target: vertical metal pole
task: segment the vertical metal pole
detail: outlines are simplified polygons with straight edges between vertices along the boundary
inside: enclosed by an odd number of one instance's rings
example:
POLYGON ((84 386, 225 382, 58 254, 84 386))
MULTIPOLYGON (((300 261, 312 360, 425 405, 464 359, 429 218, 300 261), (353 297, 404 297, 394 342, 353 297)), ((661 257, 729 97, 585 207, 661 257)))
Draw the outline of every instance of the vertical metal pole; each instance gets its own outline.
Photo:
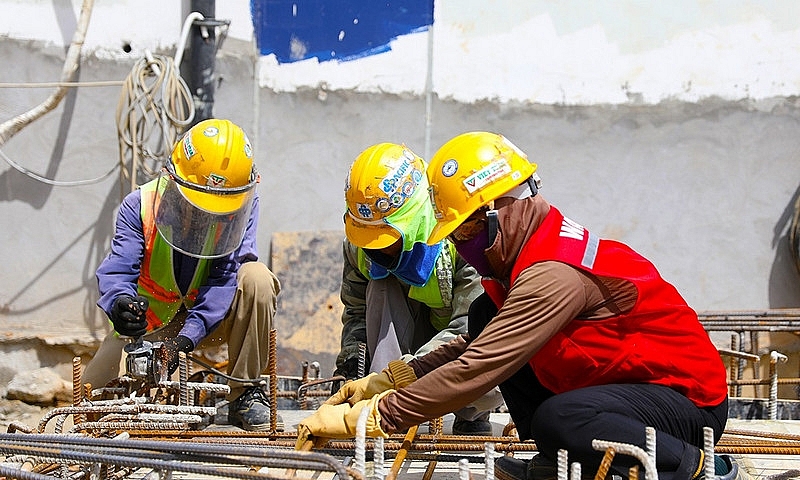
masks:
MULTIPOLYGON (((216 36, 215 28, 200 25, 196 23, 191 27, 189 87, 192 93, 196 110, 193 124, 213 117, 213 109, 215 85, 215 70, 216 36)), ((213 20, 215 16, 215 0, 191 0, 191 9, 203 15, 206 20, 213 20)))

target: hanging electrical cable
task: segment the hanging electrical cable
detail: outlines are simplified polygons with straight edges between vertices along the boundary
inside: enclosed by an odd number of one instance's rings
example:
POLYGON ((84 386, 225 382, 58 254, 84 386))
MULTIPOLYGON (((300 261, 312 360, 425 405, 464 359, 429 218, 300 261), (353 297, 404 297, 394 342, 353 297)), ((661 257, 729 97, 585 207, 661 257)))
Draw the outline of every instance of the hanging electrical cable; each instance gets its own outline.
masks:
POLYGON ((189 88, 181 77, 174 61, 168 57, 145 52, 145 57, 136 62, 123 85, 116 113, 118 135, 121 196, 136 188, 140 181, 144 182, 155 177, 166 159, 179 134, 193 120, 195 109, 189 88), (126 190, 126 179, 129 183, 126 190))
MULTIPOLYGON (((68 89, 82 84, 72 82, 79 65, 80 57, 94 4, 94 0, 84 0, 82 6, 76 29, 68 50, 62 72, 60 82, 53 83, 57 88, 46 100, 36 107, 7 121, 0 124, 0 147, 4 144, 18 132, 36 120, 57 107, 67 93, 68 89)), ((98 182, 111 174, 113 170, 93 179, 73 181, 58 181, 44 177, 35 173, 9 158, 4 152, 0 151, 0 157, 16 170, 38 181, 55 186, 75 186, 98 182)))

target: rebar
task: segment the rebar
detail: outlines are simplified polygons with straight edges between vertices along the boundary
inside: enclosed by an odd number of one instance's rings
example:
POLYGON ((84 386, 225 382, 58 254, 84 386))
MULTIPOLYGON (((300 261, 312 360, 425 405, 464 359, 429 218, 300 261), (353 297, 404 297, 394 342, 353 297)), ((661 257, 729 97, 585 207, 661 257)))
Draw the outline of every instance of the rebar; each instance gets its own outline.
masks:
POLYGON ((705 479, 711 479, 715 477, 714 444, 714 430, 710 427, 703 427, 704 439, 704 463, 703 467, 705 472, 705 479))
POLYGON ((63 459, 89 464, 98 463, 143 468, 150 468, 162 471, 181 471, 189 473, 247 479, 270 478, 258 473, 241 469, 222 469, 219 465, 250 466, 262 466, 335 472, 342 480, 353 476, 334 457, 316 452, 297 452, 290 450, 254 448, 235 445, 213 445, 190 442, 160 442, 141 440, 127 440, 105 439, 77 436, 33 434, 26 435, 0 434, 0 452, 63 459))
POLYGON ((278 429, 277 398, 277 330, 273 328, 269 333, 268 356, 269 386, 270 412, 270 433, 275 434, 278 429))

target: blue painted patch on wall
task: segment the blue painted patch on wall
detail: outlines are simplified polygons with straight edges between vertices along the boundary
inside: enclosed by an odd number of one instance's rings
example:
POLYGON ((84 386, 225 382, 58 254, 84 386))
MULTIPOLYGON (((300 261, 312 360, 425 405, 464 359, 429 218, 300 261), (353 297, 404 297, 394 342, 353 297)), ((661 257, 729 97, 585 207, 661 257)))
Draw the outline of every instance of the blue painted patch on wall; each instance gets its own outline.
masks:
POLYGON ((388 51, 392 40, 402 35, 427 30, 433 23, 433 0, 378 1, 374 0, 251 0, 251 14, 258 48, 261 55, 275 55, 279 63, 289 63, 316 57, 320 62, 333 60, 348 61, 388 51))

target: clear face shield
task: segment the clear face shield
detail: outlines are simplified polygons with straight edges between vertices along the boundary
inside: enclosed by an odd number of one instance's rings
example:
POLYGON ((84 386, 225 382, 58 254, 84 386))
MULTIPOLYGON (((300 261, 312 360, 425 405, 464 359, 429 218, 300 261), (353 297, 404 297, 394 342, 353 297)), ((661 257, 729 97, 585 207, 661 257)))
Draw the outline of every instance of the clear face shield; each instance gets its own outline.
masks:
POLYGON ((174 249, 192 257, 207 259, 219 258, 230 254, 240 246, 250 217, 258 176, 254 168, 249 182, 246 186, 229 188, 196 185, 179 178, 169 164, 159 177, 157 189, 160 193, 160 201, 154 202, 154 216, 157 230, 164 240, 174 249))

